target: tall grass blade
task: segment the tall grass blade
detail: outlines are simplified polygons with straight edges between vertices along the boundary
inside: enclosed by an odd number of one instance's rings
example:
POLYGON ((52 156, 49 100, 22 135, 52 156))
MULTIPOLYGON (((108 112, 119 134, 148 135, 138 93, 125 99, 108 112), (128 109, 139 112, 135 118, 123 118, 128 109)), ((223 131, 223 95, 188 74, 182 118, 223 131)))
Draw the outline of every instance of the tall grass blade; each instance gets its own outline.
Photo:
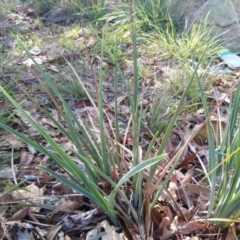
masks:
POLYGON ((210 186, 211 191, 210 196, 210 201, 208 211, 208 217, 210 216, 213 210, 214 202, 215 198, 216 182, 216 170, 212 171, 216 167, 217 163, 216 160, 215 151, 214 136, 213 131, 210 120, 209 115, 208 109, 205 97, 200 80, 197 73, 196 72, 196 76, 201 97, 205 114, 207 120, 206 122, 207 128, 208 140, 209 164, 209 171, 211 171, 210 178, 211 179, 210 186))

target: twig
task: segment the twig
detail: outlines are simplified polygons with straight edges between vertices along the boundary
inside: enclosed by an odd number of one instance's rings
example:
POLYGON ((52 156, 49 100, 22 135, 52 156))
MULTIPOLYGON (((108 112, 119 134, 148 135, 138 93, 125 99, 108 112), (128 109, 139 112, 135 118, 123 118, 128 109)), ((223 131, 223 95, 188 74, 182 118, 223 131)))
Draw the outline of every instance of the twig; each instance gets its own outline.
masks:
POLYGON ((14 164, 14 160, 13 156, 14 150, 14 144, 12 144, 12 148, 11 155, 12 153, 11 158, 11 162, 12 172, 13 178, 15 185, 19 184, 17 182, 15 169, 14 164))

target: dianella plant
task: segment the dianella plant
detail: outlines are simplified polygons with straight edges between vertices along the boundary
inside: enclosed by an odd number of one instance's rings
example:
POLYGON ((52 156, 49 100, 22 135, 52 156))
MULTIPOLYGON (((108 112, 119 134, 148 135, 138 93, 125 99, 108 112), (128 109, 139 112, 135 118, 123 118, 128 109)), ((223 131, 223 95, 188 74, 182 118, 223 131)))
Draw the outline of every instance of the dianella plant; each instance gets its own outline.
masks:
MULTIPOLYGON (((38 123, 34 119, 8 92, 4 87, 0 86, 1 92, 35 129, 40 134, 47 144, 45 145, 32 137, 14 129, 1 121, 0 126, 16 136, 39 152, 47 156, 60 168, 61 172, 54 171, 50 167, 44 166, 39 167, 76 192, 83 195, 95 203, 107 215, 114 226, 123 228, 130 225, 136 227, 141 239, 146 239, 152 235, 151 221, 154 210, 161 207, 158 202, 160 196, 166 188, 173 173, 179 161, 191 138, 185 139, 171 158, 165 152, 166 145, 183 105, 192 83, 197 79, 207 118, 208 120, 208 111, 200 81, 197 74, 199 66, 208 47, 206 46, 193 69, 192 73, 174 111, 170 117, 161 141, 157 143, 158 131, 152 138, 147 148, 143 150, 140 144, 142 119, 144 112, 141 102, 143 91, 141 91, 139 73, 138 34, 135 19, 134 3, 129 5, 132 47, 133 76, 130 80, 126 78, 119 63, 118 54, 119 36, 117 30, 113 51, 105 42, 105 29, 103 28, 98 40, 101 42, 101 48, 99 68, 93 70, 95 92, 93 97, 74 67, 66 60, 68 64, 93 107, 97 117, 97 122, 91 121, 87 123, 81 115, 72 110, 56 86, 54 82, 38 63, 33 58, 26 47, 19 40, 18 43, 34 63, 42 77, 40 83, 43 87, 64 121, 65 125, 58 121, 45 109, 41 109, 47 117, 66 138, 72 145, 71 151, 73 155, 68 155, 61 145, 38 123), (103 85, 106 73, 104 69, 104 54, 108 55, 114 67, 114 119, 109 122, 104 107, 103 85), (118 81, 123 81, 125 88, 126 98, 129 104, 130 114, 127 125, 123 135, 119 126, 118 97, 118 81), (132 140, 131 147, 126 146, 126 138, 130 131, 132 140), (158 163, 166 160, 165 166, 159 172, 158 163), (157 145, 157 150, 153 153, 151 149, 157 145)), ((227 126, 222 132, 222 140, 216 143, 214 133, 211 127, 210 121, 206 121, 208 129, 209 159, 209 166, 206 174, 211 193, 208 215, 218 219, 239 217, 240 213, 239 203, 240 193, 239 184, 240 166, 240 139, 238 118, 240 97, 240 85, 238 85, 236 93, 232 97, 232 102, 229 107, 229 118, 227 126), (217 186, 217 176, 221 176, 221 181, 217 186)), ((155 1, 150 1, 146 7, 153 16, 160 13, 154 11, 155 1)), ((152 16, 148 16, 147 20, 148 24, 152 16)), ((100 4, 104 1, 95 1, 100 4)))

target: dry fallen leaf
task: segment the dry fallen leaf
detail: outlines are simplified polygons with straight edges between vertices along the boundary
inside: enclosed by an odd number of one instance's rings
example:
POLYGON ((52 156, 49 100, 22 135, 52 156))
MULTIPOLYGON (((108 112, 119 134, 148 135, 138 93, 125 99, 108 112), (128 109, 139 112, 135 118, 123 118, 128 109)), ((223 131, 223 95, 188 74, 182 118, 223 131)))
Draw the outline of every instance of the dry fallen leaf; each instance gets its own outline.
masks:
MULTIPOLYGON (((44 201, 45 200, 41 198, 43 194, 44 190, 44 188, 38 188, 34 183, 29 185, 28 186, 24 188, 26 189, 21 189, 17 190, 12 193, 12 196, 14 200, 24 199, 24 200, 26 199, 36 204, 38 203, 42 204, 44 201)), ((30 211, 33 212, 39 212, 41 208, 39 207, 30 207, 30 211)))
POLYGON ((79 111, 82 113, 84 112, 88 112, 91 116, 96 117, 97 117, 98 113, 97 114, 97 109, 94 107, 87 106, 83 108, 79 111))
POLYGON ((17 221, 21 220, 27 215, 29 211, 29 207, 24 207, 26 208, 23 208, 18 211, 12 216, 10 217, 9 221, 17 221))
POLYGON ((76 102, 75 103, 75 108, 81 108, 87 106, 89 106, 91 103, 89 99, 85 98, 86 99, 81 99, 76 102))
POLYGON ((194 173, 194 168, 191 168, 189 169, 188 170, 185 174, 181 180, 181 183, 184 185, 186 185, 188 182, 189 184, 194 173))
MULTIPOLYGON (((210 122, 212 130, 214 134, 214 136, 220 140, 220 136, 224 135, 223 134, 223 132, 226 126, 226 119, 222 117, 220 118, 218 118, 214 116, 210 116, 210 122)), ((195 126, 193 131, 197 134, 196 135, 194 138, 195 141, 199 144, 201 144, 207 142, 208 138, 207 126, 206 123, 201 123, 203 124, 198 124, 195 126)))
POLYGON ((54 72, 59 73, 60 72, 58 67, 54 65, 51 65, 47 68, 50 70, 54 72))
POLYGON ((6 167, 1 169, 0 170, 0 179, 4 180, 5 178, 5 180, 8 179, 13 179, 14 173, 12 168, 10 167, 6 167))
POLYGON ((96 213, 97 213, 97 209, 96 208, 86 212, 82 212, 77 214, 68 215, 62 219, 63 225, 64 223, 63 228, 69 230, 70 230, 76 227, 83 227, 88 225, 92 222, 94 218, 96 213))
MULTIPOLYGON (((121 103, 122 102, 127 98, 127 95, 125 94, 121 94, 123 95, 119 95, 117 98, 117 105, 119 106, 121 103)), ((111 109, 115 108, 115 100, 114 98, 111 102, 106 105, 106 107, 111 109)))
POLYGON ((28 165, 32 162, 34 155, 32 154, 28 151, 27 151, 23 148, 21 151, 20 164, 23 165, 28 165))
POLYGON ((172 237, 177 234, 178 230, 178 220, 177 216, 173 219, 172 223, 168 218, 169 217, 164 217, 159 227, 161 230, 160 232, 158 229, 156 237, 160 237, 158 238, 162 240, 167 240, 171 238, 172 237))
POLYGON ((90 47, 94 45, 95 45, 95 44, 97 41, 95 37, 90 37, 88 42, 86 46, 89 48, 90 47))
POLYGON ((41 54, 42 50, 38 47, 35 46, 35 47, 30 50, 29 49, 29 53, 30 53, 35 56, 39 56, 37 55, 41 54))
MULTIPOLYGON (((35 65, 35 64, 32 59, 28 59, 24 61, 23 64, 24 65, 25 65, 29 67, 34 67, 35 65)), ((34 58, 35 62, 37 62, 40 66, 43 62, 43 60, 41 58, 37 57, 34 58)))
MULTIPOLYGON (((11 195, 9 194, 5 194, 1 193, 0 200, 1 207, 0 208, 0 218, 1 220, 3 215, 4 215, 8 208, 8 204, 7 206, 8 201, 11 201, 12 199, 11 195)), ((6 189, 3 190, 6 191, 7 191, 7 187, 6 189)))
POLYGON ((104 221, 101 223, 100 222, 100 226, 101 226, 105 229, 106 235, 102 236, 102 240, 122 240, 122 239, 121 235, 116 232, 114 227, 109 225, 109 224, 106 220, 104 221))
POLYGON ((25 145, 20 139, 11 134, 10 134, 6 136, 5 135, 5 140, 9 142, 12 146, 14 149, 19 149, 25 145))
POLYGON ((232 223, 229 227, 227 236, 226 236, 225 240, 236 240, 236 236, 235 238, 236 234, 236 229, 237 231, 236 226, 236 224, 232 223))
POLYGON ((206 227, 206 224, 205 223, 193 222, 180 222, 178 223, 179 227, 179 230, 180 234, 187 235, 185 234, 189 234, 193 231, 198 229, 202 229, 206 227))
POLYGON ((34 239, 31 231, 30 231, 26 228, 19 228, 18 231, 13 234, 16 238, 16 239, 21 240, 31 239, 32 240, 34 239))
POLYGON ((185 189, 188 196, 194 196, 192 195, 199 196, 201 195, 207 198, 211 197, 210 196, 210 189, 204 186, 195 184, 187 184, 185 189))
POLYGON ((218 102, 222 101, 223 99, 226 103, 230 103, 230 100, 227 93, 221 92, 216 89, 213 89, 211 92, 209 97, 214 99, 218 102))
POLYGON ((32 82, 37 80, 37 78, 36 74, 35 74, 28 68, 24 68, 26 69, 23 69, 20 75, 21 81, 23 81, 27 83, 32 82))
POLYGON ((69 188, 65 185, 63 183, 59 182, 59 183, 53 185, 52 188, 52 194, 59 195, 72 194, 73 192, 73 190, 69 188))
POLYGON ((186 209, 182 207, 181 206, 182 214, 185 218, 185 219, 189 220, 192 219, 193 215, 194 217, 198 209, 197 205, 196 208, 192 203, 192 206, 188 209, 186 209))
POLYGON ((48 221, 51 221, 51 219, 54 215, 60 211, 64 212, 71 213, 79 207, 80 207, 82 203, 80 202, 72 201, 68 199, 66 199, 62 201, 56 205, 52 211, 52 213, 49 217, 48 221))
POLYGON ((96 236, 98 233, 98 227, 96 227, 87 232, 86 236, 86 240, 89 240, 96 236))
POLYGON ((186 157, 180 161, 177 166, 176 169, 178 169, 184 166, 187 167, 188 167, 189 162, 194 160, 196 156, 196 153, 193 153, 188 156, 184 156, 186 157))
POLYGON ((52 227, 51 228, 47 233, 46 238, 46 240, 54 240, 57 234, 60 230, 62 228, 62 224, 57 224, 52 227))
POLYGON ((178 188, 177 179, 178 181, 177 177, 176 172, 173 172, 173 173, 170 180, 168 190, 171 194, 172 198, 173 197, 176 201, 178 197, 176 193, 177 193, 178 188))

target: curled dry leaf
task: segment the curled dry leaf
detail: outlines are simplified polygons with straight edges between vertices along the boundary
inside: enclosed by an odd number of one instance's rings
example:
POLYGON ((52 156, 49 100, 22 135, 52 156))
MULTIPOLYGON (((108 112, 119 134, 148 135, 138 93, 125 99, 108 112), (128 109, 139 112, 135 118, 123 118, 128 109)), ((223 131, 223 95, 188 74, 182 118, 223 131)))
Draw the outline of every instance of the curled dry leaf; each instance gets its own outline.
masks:
POLYGON ((51 228, 47 233, 46 238, 48 240, 54 240, 57 234, 61 229, 62 228, 62 224, 59 224, 55 225, 52 227, 51 228))
POLYGON ((158 235, 162 236, 163 235, 165 230, 170 230, 170 226, 173 220, 173 214, 171 210, 167 205, 167 203, 162 203, 161 206, 153 208, 150 213, 152 222, 153 224, 153 229, 154 235, 158 236, 158 235))
POLYGON ((163 215, 157 208, 153 208, 151 211, 151 220, 153 224, 153 230, 155 231, 157 230, 159 226, 162 221, 163 216, 161 215, 163 215))
POLYGON ((159 227, 160 231, 158 230, 156 234, 156 238, 157 237, 162 240, 167 240, 174 236, 178 233, 178 220, 177 215, 173 220, 172 222, 170 221, 168 217, 164 217, 159 227))
POLYGON ((196 153, 193 153, 183 158, 179 163, 176 168, 177 169, 181 168, 182 167, 188 167, 189 162, 193 161, 195 159, 196 155, 196 153))
POLYGON ((206 224, 205 223, 193 222, 180 222, 178 223, 179 227, 179 230, 180 234, 186 235, 184 234, 189 234, 193 231, 198 229, 202 229, 206 227, 206 224))
POLYGON ((213 89, 211 92, 209 97, 214 99, 218 102, 223 101, 223 99, 226 103, 230 103, 230 100, 227 93, 221 92, 216 89, 213 89))
POLYGON ((100 226, 101 226, 105 229, 106 235, 102 236, 102 240, 122 240, 122 239, 121 235, 116 232, 114 227, 109 225, 109 224, 106 220, 104 221, 101 223, 100 222, 100 226))
POLYGON ((63 220, 62 220, 64 225, 63 226, 64 229, 69 231, 76 227, 81 227, 89 225, 92 221, 94 217, 95 213, 97 213, 97 209, 92 209, 92 210, 82 213, 75 214, 71 215, 69 215, 63 218, 63 220))
POLYGON ((21 209, 14 214, 9 220, 10 221, 17 221, 21 220, 27 215, 29 211, 29 207, 24 207, 26 208, 21 209))
MULTIPOLYGON (((211 116, 210 118, 210 122, 212 130, 217 139, 217 141, 220 140, 220 136, 224 135, 223 134, 223 132, 226 126, 226 119, 224 118, 218 118, 214 116, 211 116)), ((206 143, 208 139, 207 127, 206 123, 201 123, 203 124, 196 125, 194 129, 194 132, 196 132, 196 137, 195 135, 194 139, 198 144, 206 143)))

